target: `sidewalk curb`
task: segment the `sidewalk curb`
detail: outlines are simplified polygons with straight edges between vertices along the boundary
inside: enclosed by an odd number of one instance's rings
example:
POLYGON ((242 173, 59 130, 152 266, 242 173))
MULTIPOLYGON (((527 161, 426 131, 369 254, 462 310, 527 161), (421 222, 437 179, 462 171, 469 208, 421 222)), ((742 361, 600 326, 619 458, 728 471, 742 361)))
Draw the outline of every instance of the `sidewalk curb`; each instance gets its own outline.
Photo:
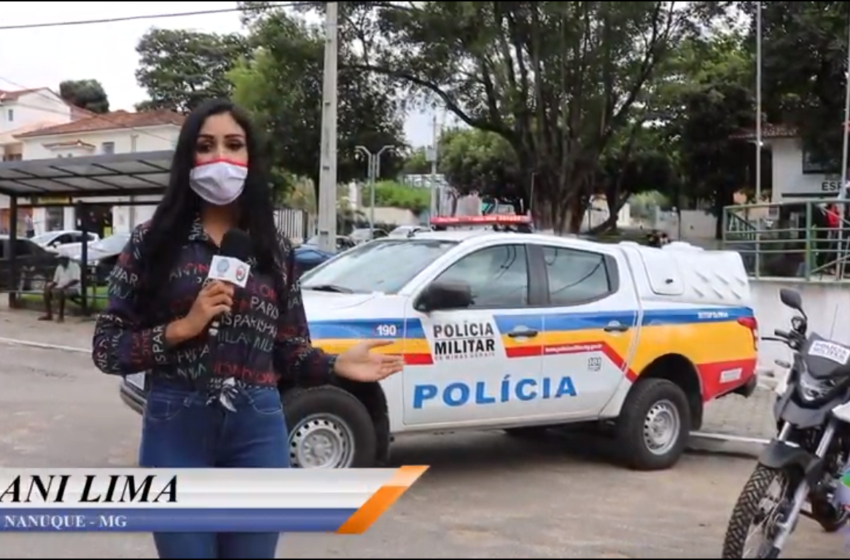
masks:
POLYGON ((757 458, 771 440, 760 438, 756 438, 709 432, 692 432, 688 444, 688 450, 705 453, 757 458))

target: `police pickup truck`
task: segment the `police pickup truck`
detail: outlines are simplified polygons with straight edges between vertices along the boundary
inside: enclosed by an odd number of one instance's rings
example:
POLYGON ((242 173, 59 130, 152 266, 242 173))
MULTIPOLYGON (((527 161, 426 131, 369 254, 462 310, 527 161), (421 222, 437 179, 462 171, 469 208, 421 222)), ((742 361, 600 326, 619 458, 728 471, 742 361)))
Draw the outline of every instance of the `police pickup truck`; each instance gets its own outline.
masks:
MULTIPOLYGON (((691 430, 700 429, 705 402, 734 392, 748 396, 754 391, 758 335, 747 275, 738 252, 706 251, 678 241, 657 249, 630 242, 607 244, 529 232, 525 216, 484 216, 464 218, 434 218, 438 230, 373 240, 334 257, 302 276, 302 288, 314 345, 336 354, 361 339, 388 339, 395 342, 379 350, 403 355, 407 366, 402 373, 377 384, 340 383, 314 388, 280 387, 290 434, 291 463, 300 468, 370 467, 385 461, 394 436, 412 433, 500 429, 516 435, 573 423, 589 423, 616 437, 626 466, 647 470, 671 468, 680 458, 691 430)), ((125 378, 120 391, 126 403, 141 413, 144 405, 145 373, 125 378)))

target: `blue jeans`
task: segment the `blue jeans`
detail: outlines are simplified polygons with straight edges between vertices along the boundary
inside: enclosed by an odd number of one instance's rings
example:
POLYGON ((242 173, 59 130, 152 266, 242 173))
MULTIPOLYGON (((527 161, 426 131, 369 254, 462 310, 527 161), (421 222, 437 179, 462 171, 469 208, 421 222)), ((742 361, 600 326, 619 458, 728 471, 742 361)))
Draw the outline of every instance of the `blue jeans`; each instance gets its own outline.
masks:
MULTIPOLYGON (((206 394, 171 381, 154 380, 145 407, 139 465, 146 468, 285 468, 289 466, 288 437, 279 394, 275 387, 245 389, 232 400, 236 412, 229 411, 216 400, 209 404, 206 394)), ((155 533, 154 538, 159 558, 174 558, 221 559, 274 558, 279 533, 155 533)))

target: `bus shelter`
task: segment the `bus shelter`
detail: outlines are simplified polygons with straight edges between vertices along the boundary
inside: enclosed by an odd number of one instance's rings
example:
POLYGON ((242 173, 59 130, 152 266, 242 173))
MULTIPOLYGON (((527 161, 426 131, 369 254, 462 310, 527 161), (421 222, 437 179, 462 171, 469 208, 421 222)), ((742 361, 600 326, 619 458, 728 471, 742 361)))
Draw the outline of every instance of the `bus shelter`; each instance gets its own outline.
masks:
MULTIPOLYGON (((14 305, 19 288, 19 268, 15 252, 20 204, 26 202, 30 206, 63 206, 74 205, 77 209, 75 223, 86 239, 85 206, 94 199, 114 198, 117 206, 148 205, 152 202, 135 202, 131 197, 161 195, 168 183, 173 150, 160 151, 102 155, 86 157, 60 158, 0 162, 0 194, 9 197, 9 230, 8 241, 9 255, 5 258, 10 290, 10 304, 14 305), (67 199, 67 202, 52 202, 58 199, 67 199)), ((88 296, 88 266, 82 266, 80 306, 84 315, 89 313, 88 296)), ((88 263, 88 248, 85 242, 81 244, 81 263, 88 263)))

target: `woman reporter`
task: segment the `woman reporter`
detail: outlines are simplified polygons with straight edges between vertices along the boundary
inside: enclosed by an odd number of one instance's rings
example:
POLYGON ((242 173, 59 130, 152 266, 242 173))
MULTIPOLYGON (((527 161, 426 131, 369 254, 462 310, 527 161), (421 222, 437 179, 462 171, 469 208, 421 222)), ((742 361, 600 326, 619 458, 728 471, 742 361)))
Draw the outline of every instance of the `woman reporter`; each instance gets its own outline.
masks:
MULTIPOLYGON (((244 113, 227 100, 207 101, 186 118, 174 153, 168 188, 151 221, 135 229, 111 276, 108 306, 98 319, 93 341, 93 361, 103 373, 123 375, 149 370, 151 384, 143 419, 140 466, 152 468, 288 468, 288 435, 277 387, 281 375, 301 385, 327 384, 333 375, 365 383, 380 380, 403 369, 402 358, 370 353, 370 349, 390 342, 362 342, 336 357, 312 348, 290 243, 275 230, 269 186, 254 129, 244 113), (244 289, 224 282, 206 280, 210 264, 226 232, 236 227, 251 237, 250 273, 244 289), (208 329, 214 318, 221 317, 221 330, 211 333, 208 329)), ((153 535, 160 558, 274 558, 278 533, 158 533, 153 535)))

